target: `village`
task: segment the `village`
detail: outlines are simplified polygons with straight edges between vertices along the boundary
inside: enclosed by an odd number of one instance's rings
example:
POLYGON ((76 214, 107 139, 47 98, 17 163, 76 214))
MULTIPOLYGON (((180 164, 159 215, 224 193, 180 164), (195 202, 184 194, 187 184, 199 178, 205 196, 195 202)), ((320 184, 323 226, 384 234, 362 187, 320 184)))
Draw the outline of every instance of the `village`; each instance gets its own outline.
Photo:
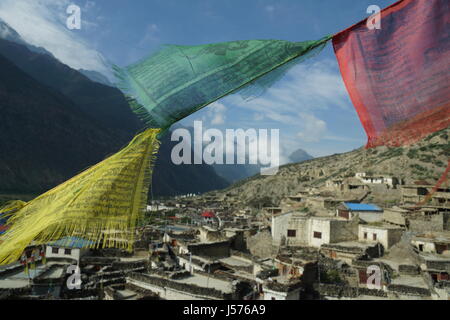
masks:
POLYGON ((240 201, 232 190, 153 201, 148 205, 144 219, 136 230, 132 253, 123 249, 103 249, 102 243, 96 244, 79 237, 66 238, 44 245, 30 245, 19 262, 0 267, 0 299, 157 300, 242 300, 397 299, 450 300, 450 188, 436 185, 436 181, 418 181, 408 184, 393 176, 359 172, 350 177, 334 178, 326 181, 321 187, 309 188, 284 198, 277 207, 251 207, 240 201))

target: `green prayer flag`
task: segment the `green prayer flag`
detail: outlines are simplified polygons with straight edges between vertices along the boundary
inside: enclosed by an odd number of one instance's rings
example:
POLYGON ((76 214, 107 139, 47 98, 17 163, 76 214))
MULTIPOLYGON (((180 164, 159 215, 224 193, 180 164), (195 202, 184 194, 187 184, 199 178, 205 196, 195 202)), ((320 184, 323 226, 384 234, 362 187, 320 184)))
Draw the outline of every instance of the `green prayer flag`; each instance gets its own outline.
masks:
POLYGON ((247 88, 249 84, 263 90, 272 84, 280 74, 272 71, 277 70, 283 70, 282 66, 290 66, 289 62, 300 61, 323 48, 332 36, 328 36, 316 41, 292 42, 280 40, 247 40, 192 46, 168 45, 141 61, 123 68, 114 66, 116 76, 120 79, 118 86, 130 100, 130 105, 137 115, 150 127, 166 129, 176 122, 217 100, 240 89, 247 88))

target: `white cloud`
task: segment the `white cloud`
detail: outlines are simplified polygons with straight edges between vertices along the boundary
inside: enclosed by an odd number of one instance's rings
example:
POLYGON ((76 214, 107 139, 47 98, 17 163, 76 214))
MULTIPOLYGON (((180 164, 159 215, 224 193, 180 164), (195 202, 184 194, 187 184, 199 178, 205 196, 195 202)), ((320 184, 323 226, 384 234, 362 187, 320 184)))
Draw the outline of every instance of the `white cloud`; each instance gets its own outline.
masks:
POLYGON ((220 125, 225 124, 227 107, 223 104, 219 102, 215 102, 213 103, 207 107, 207 109, 202 118, 202 119, 206 124, 204 125, 208 127, 211 125, 220 125))
POLYGON ((93 1, 88 1, 90 0, 86 1, 84 6, 83 7, 84 10, 88 10, 93 9, 96 5, 97 4, 93 1))
MULTIPOLYGON (((254 112, 257 118, 261 120, 265 118, 277 122, 281 125, 299 127, 299 122, 307 120, 316 119, 315 112, 337 108, 343 110, 350 111, 349 98, 341 77, 335 63, 330 60, 321 60, 313 63, 308 63, 300 64, 292 68, 280 82, 269 89, 261 96, 246 102, 236 95, 231 98, 231 102, 238 107, 254 112)), ((326 132, 326 126, 316 121, 315 125, 323 128, 326 132)))
MULTIPOLYGON (((67 7, 72 3, 68 0, 48 0, 44 1, 32 0, 25 1, 9 0, 2 0, 0 3, 0 17, 20 34, 24 40, 31 44, 39 47, 43 47, 52 53, 57 59, 75 69, 84 69, 97 71, 111 77, 110 71, 100 53, 88 46, 80 37, 77 30, 69 30, 66 26, 66 20, 68 16, 66 12, 67 7)), ((81 24, 81 28, 93 28, 98 25, 94 22, 88 21, 85 16, 86 11, 95 7, 95 3, 91 1, 87 1, 82 9, 81 24)))
POLYGON ((260 113, 254 113, 254 116, 253 117, 254 121, 260 121, 264 120, 265 117, 264 114, 260 113))
POLYGON ((273 13, 275 11, 275 7, 272 5, 266 5, 268 6, 264 6, 266 7, 264 8, 266 12, 271 13, 273 13))
POLYGON ((346 151, 357 143, 364 143, 361 138, 346 135, 347 130, 336 124, 336 115, 352 117, 355 113, 341 77, 336 61, 328 59, 306 61, 292 68, 279 83, 275 84, 262 95, 246 102, 237 94, 226 97, 188 118, 183 122, 187 124, 194 120, 204 120, 204 127, 213 126, 212 121, 215 117, 215 112, 220 113, 229 110, 223 124, 218 115, 216 122, 220 122, 222 127, 233 128, 280 129, 280 164, 286 163, 291 153, 300 148, 315 156, 321 156, 337 152, 346 151))
POLYGON ((139 46, 143 46, 149 43, 156 42, 160 41, 158 35, 160 31, 159 27, 155 24, 149 24, 146 29, 145 34, 139 43, 139 46))
POLYGON ((297 135, 300 139, 306 142, 317 142, 324 138, 325 134, 327 131, 327 127, 326 122, 322 120, 317 118, 312 114, 300 113, 299 115, 301 119, 300 126, 302 129, 297 135))
POLYGON ((335 63, 329 60, 323 60, 312 63, 306 64, 300 64, 292 68, 285 77, 285 80, 281 80, 283 86, 277 85, 268 89, 266 93, 262 96, 249 101, 246 104, 236 100, 234 101, 242 107, 259 112, 263 111, 268 112, 276 112, 277 114, 294 113, 301 111, 305 112, 319 109, 324 110, 334 107, 338 107, 344 109, 348 109, 348 95, 339 72, 335 67, 335 63))

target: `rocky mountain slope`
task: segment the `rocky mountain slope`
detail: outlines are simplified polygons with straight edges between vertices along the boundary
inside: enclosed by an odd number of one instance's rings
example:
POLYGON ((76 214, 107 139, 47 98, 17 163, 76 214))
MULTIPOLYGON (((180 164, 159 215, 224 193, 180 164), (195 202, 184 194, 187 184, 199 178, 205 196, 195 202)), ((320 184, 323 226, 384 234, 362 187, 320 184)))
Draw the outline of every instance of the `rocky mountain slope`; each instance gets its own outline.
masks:
POLYGON ((343 177, 351 177, 357 172, 367 172, 375 175, 380 174, 392 175, 401 179, 406 183, 411 183, 418 180, 426 180, 431 183, 436 183, 446 169, 450 156, 450 128, 437 132, 418 142, 409 146, 394 148, 389 148, 384 146, 370 149, 361 148, 350 152, 318 158, 300 163, 283 166, 275 176, 255 176, 241 181, 221 192, 235 194, 237 199, 249 204, 270 199, 275 206, 286 196, 295 194, 307 187, 322 187, 328 179, 343 177))
POLYGON ((120 148, 122 139, 113 130, 100 127, 97 123, 83 113, 66 97, 57 91, 40 83, 22 71, 10 61, 0 55, 0 178, 0 191, 8 192, 31 193, 49 189, 87 167, 102 160, 106 156, 120 148))
MULTIPOLYGON (((60 62, 44 49, 31 46, 23 41, 19 34, 0 20, 0 193, 2 197, 11 195, 26 200, 55 186, 117 151, 128 143, 136 133, 142 130, 143 125, 131 111, 125 98, 118 89, 92 81, 81 73, 60 62)), ((211 166, 174 166, 170 159, 171 145, 170 139, 163 139, 153 178, 153 196, 170 196, 182 194, 204 192, 225 187, 229 184, 217 175, 211 166)))

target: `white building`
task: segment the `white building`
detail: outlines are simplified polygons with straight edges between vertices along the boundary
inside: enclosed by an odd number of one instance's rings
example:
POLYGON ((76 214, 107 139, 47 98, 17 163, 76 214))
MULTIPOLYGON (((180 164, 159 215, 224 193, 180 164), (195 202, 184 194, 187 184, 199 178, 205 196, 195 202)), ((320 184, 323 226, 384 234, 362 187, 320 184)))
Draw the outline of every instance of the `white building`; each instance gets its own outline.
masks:
POLYGON ((264 300, 300 300, 301 287, 298 284, 289 286, 284 284, 274 283, 268 282, 263 287, 264 296, 264 300))
POLYGON ((69 259, 74 261, 78 264, 81 257, 87 255, 89 251, 88 247, 94 243, 94 242, 80 238, 74 237, 67 237, 46 245, 46 259, 69 259))
POLYGON ((446 232, 434 232, 429 234, 417 235, 411 240, 411 244, 420 252, 436 254, 441 254, 445 253, 450 254, 450 235, 446 232))
POLYGON ((358 216, 362 220, 369 223, 374 222, 379 222, 383 221, 383 209, 373 204, 354 203, 348 202, 344 202, 338 206, 336 210, 336 216, 347 219, 352 219, 358 216))
POLYGON ((271 230, 272 238, 274 242, 278 243, 282 242, 284 236, 285 239, 287 235, 287 230, 289 221, 294 213, 292 210, 291 212, 281 213, 280 214, 272 215, 271 222, 271 230))
POLYGON ((360 179, 363 183, 370 184, 384 184, 389 186, 390 187, 395 187, 398 183, 398 179, 394 177, 388 176, 369 176, 364 172, 360 173, 355 173, 355 177, 360 179))
POLYGON ((359 218, 351 219, 351 220, 340 218, 316 217, 311 217, 304 213, 293 212, 276 215, 272 217, 272 226, 271 228, 273 241, 278 244, 284 241, 286 245, 304 245, 318 247, 324 244, 355 240, 358 238, 358 226, 359 218))
POLYGON ((374 243, 378 242, 382 244, 385 249, 388 249, 400 241, 404 231, 404 229, 396 226, 382 225, 384 226, 364 225, 359 225, 358 240, 362 242, 370 243, 374 243))

